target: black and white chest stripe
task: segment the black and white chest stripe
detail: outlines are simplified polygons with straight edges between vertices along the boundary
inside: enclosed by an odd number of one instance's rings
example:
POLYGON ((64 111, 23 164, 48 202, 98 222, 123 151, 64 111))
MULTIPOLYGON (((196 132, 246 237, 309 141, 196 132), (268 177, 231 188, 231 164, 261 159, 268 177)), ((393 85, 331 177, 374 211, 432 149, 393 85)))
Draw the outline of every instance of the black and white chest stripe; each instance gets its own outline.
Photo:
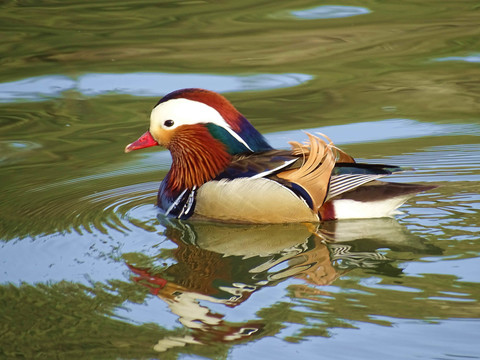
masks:
POLYGON ((165 215, 169 215, 175 217, 179 219, 186 219, 193 215, 193 210, 194 212, 196 194, 197 190, 197 186, 195 186, 191 189, 187 189, 183 190, 180 194, 168 208, 165 213, 165 215))

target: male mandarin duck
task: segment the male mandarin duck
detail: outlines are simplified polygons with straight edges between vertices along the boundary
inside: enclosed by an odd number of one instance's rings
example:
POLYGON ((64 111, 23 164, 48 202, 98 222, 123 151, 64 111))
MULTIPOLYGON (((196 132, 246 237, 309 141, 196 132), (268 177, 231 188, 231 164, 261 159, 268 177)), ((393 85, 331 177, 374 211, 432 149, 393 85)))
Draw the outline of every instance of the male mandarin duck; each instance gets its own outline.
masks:
POLYGON ((158 145, 165 147, 170 151, 172 158, 171 168, 162 182, 158 194, 158 205, 167 215, 181 219, 202 218, 241 223, 267 223, 312 222, 349 218, 368 218, 392 216, 397 208, 413 195, 437 187, 424 185, 381 182, 376 179, 405 170, 397 166, 358 163, 350 156, 338 148, 324 135, 316 136, 308 134, 310 144, 304 145, 291 141, 292 150, 278 150, 271 147, 266 140, 253 126, 226 98, 214 92, 202 89, 190 88, 175 91, 163 97, 152 110, 149 130, 136 141, 126 146, 125 152, 158 145))

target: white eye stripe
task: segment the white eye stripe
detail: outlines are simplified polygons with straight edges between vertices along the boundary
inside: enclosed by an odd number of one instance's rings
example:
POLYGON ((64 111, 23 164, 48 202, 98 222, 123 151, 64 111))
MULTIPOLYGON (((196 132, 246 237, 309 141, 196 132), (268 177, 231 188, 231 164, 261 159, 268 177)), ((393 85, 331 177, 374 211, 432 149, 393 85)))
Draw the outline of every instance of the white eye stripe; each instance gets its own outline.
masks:
POLYGON ((177 99, 172 99, 158 105, 152 111, 150 119, 150 129, 161 128, 171 130, 183 125, 191 125, 201 123, 212 123, 225 129, 238 141, 244 145, 248 150, 253 151, 247 143, 234 131, 217 110, 201 102, 191 100, 182 98, 177 99), (174 122, 172 125, 168 126, 169 120, 174 122))

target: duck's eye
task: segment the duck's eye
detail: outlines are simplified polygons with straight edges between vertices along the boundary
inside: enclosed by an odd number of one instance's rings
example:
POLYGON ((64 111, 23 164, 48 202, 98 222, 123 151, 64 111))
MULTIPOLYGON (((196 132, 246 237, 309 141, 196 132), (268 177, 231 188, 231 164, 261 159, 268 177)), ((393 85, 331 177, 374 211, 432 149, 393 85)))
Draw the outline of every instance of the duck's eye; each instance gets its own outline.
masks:
POLYGON ((165 120, 164 125, 166 127, 170 127, 174 125, 174 121, 170 119, 169 120, 165 120))

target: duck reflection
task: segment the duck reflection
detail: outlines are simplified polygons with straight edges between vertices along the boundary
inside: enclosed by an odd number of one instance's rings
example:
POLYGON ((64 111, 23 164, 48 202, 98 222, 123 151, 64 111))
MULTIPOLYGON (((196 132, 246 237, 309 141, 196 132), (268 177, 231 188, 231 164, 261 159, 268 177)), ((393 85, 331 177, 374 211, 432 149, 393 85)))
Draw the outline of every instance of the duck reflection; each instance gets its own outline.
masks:
MULTIPOLYGON (((165 228, 164 235, 178 246, 173 253, 175 264, 161 268, 144 268, 131 264, 126 264, 135 275, 133 279, 164 301, 184 326, 192 330, 188 336, 163 338, 155 346, 155 351, 164 351, 172 347, 215 342, 239 341, 261 333, 266 325, 260 321, 250 321, 235 323, 225 320, 223 315, 211 311, 204 303, 217 303, 233 308, 244 302, 256 291, 267 286, 272 286, 288 278, 295 277, 313 285, 329 285, 340 276, 355 268, 373 268, 395 276, 401 271, 393 266, 391 260, 376 249, 387 247, 417 252, 436 252, 420 239, 413 236, 394 219, 380 219, 334 222, 321 224, 237 225, 216 223, 186 222, 179 220, 159 218, 165 228)), ((294 285, 294 292, 307 297, 309 293, 322 293, 317 288, 305 285, 294 285)))

